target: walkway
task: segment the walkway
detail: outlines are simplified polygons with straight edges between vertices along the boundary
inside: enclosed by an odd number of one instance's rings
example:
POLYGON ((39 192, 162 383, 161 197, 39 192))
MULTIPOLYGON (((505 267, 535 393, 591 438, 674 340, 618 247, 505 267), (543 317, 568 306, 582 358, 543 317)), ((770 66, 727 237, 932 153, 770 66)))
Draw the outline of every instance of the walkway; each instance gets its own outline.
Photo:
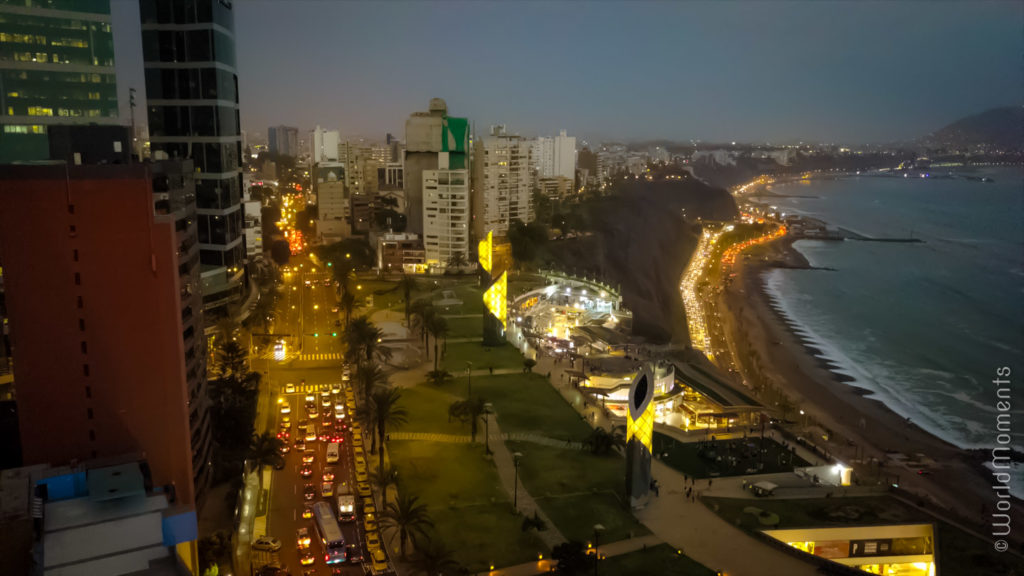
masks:
MULTIPOLYGON (((717 515, 698 500, 692 503, 685 497, 683 475, 657 460, 652 460, 652 475, 662 487, 661 493, 666 497, 652 498, 646 508, 634 515, 657 536, 710 569, 730 574, 766 576, 818 576, 816 567, 756 540, 717 515)), ((698 480, 697 489, 705 486, 698 480)))
POLYGON ((517 479, 516 469, 513 457, 504 443, 500 428, 498 415, 496 413, 489 427, 489 445, 492 449, 494 462, 503 487, 517 504, 517 512, 521 512, 524 517, 531 517, 536 513, 545 523, 548 529, 537 532, 539 536, 550 549, 567 541, 545 512, 539 507, 523 485, 521 479, 517 479))
MULTIPOLYGON (((501 441, 519 441, 559 448, 564 448, 576 450, 582 450, 586 446, 581 442, 563 440, 535 434, 521 433, 500 433, 501 441)), ((424 441, 451 443, 471 443, 471 435, 457 435, 434 433, 408 432, 392 432, 388 434, 390 440, 424 441)))
MULTIPOLYGON (((662 540, 654 534, 600 545, 598 550, 603 557, 610 557, 633 552, 662 544, 662 540)), ((550 559, 543 559, 535 562, 520 564, 488 572, 488 576, 532 576, 552 572, 557 566, 557 562, 550 559)))

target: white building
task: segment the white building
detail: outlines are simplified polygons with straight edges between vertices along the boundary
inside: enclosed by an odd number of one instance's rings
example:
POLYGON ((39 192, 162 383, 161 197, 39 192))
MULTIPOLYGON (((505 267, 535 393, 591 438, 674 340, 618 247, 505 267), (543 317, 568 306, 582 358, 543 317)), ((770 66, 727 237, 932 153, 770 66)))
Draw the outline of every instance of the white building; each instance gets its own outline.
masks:
POLYGON ((264 251, 263 246, 263 242, 261 218, 262 203, 259 201, 248 200, 243 203, 244 216, 243 225, 243 231, 245 239, 247 258, 253 259, 262 255, 264 251))
POLYGON ((535 141, 533 155, 533 165, 537 168, 539 177, 544 178, 554 178, 559 177, 574 179, 576 166, 576 138, 567 136, 565 130, 561 130, 558 136, 553 138, 541 137, 535 141))
POLYGON ((531 187, 531 152, 534 142, 517 135, 506 134, 504 126, 492 126, 490 134, 476 143, 476 150, 474 160, 474 233, 477 238, 483 238, 489 230, 498 235, 506 235, 511 222, 518 219, 525 223, 531 222, 533 218, 531 187))
POLYGON ((350 208, 349 191, 345 183, 345 168, 340 162, 321 162, 314 167, 312 176, 313 180, 312 184, 317 196, 318 214, 317 229, 322 241, 326 243, 335 242, 351 235, 350 208))
POLYGON ((310 140, 310 163, 315 164, 321 162, 337 162, 339 159, 338 152, 340 139, 338 130, 325 130, 318 125, 312 132, 310 140))
POLYGON ((423 241, 425 262, 429 267, 444 268, 454 254, 461 253, 465 261, 470 261, 469 250, 470 197, 469 171, 464 169, 454 170, 444 168, 435 170, 424 170, 422 174, 423 216, 424 236, 423 241))

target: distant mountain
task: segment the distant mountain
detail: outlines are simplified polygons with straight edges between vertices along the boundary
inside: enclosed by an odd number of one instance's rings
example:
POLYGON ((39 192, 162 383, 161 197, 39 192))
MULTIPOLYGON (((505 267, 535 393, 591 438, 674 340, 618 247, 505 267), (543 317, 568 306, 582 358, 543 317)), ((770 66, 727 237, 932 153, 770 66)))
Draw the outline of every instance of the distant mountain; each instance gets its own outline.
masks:
POLYGON ((1024 107, 993 108, 984 112, 963 118, 943 128, 920 139, 920 144, 930 148, 942 148, 953 150, 1018 151, 1024 149, 1024 107))

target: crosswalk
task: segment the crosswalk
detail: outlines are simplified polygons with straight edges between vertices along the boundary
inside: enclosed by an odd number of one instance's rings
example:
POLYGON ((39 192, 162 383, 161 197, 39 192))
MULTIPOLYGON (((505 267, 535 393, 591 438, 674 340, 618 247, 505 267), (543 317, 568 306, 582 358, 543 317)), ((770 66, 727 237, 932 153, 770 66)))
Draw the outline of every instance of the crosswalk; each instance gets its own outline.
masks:
POLYGON ((295 384, 295 394, 305 394, 318 393, 322 391, 330 391, 333 386, 340 386, 337 384, 295 384))
POLYGON ((343 356, 341 353, 334 352, 336 353, 306 353, 298 355, 297 359, 300 361, 315 361, 342 360, 343 356))

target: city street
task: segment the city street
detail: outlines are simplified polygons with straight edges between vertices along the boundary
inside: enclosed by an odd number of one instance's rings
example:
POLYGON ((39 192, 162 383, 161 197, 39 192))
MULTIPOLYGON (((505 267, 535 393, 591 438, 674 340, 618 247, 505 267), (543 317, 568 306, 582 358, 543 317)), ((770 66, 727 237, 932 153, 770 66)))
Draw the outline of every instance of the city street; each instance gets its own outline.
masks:
MULTIPOLYGON (((252 368, 263 373, 266 382, 260 402, 262 408, 257 423, 257 432, 287 430, 290 449, 286 455, 284 468, 269 473, 269 508, 265 521, 265 534, 278 538, 283 545, 277 555, 281 565, 294 574, 330 574, 314 518, 303 518, 303 512, 317 502, 326 501, 337 515, 337 496, 323 497, 322 490, 325 470, 331 470, 335 476, 332 483, 335 487, 344 482, 356 493, 351 430, 344 431, 339 463, 326 464, 327 441, 318 439, 296 446, 298 439, 306 435, 299 430, 299 422, 306 420, 322 434, 325 422, 334 422, 334 405, 346 402, 343 383, 343 314, 337 311, 336 289, 330 273, 316 268, 307 257, 292 257, 291 273, 285 273, 270 337, 260 337, 254 344, 260 347, 252 368), (300 551, 297 546, 297 529, 305 527, 311 540, 310 549, 300 551), (313 456, 309 478, 300 476, 304 457, 313 456), (307 396, 313 397, 318 412, 315 418, 306 413, 307 396), (299 559, 308 552, 313 556, 313 565, 302 566, 299 559), (303 489, 311 485, 316 495, 307 500, 303 489), (283 406, 288 406, 289 423, 283 427, 283 406), (274 353, 275 342, 283 342, 285 350, 274 353), (327 407, 322 392, 327 392, 327 407)), ((360 513, 355 522, 338 522, 347 543, 356 543, 367 559, 360 513)), ((343 574, 363 574, 362 565, 344 563, 334 565, 343 574)), ((346 406, 344 422, 348 425, 352 418, 351 411, 346 406)), ((357 511, 361 512, 360 498, 356 495, 357 511)), ((261 519, 257 518, 257 533, 261 519)))

